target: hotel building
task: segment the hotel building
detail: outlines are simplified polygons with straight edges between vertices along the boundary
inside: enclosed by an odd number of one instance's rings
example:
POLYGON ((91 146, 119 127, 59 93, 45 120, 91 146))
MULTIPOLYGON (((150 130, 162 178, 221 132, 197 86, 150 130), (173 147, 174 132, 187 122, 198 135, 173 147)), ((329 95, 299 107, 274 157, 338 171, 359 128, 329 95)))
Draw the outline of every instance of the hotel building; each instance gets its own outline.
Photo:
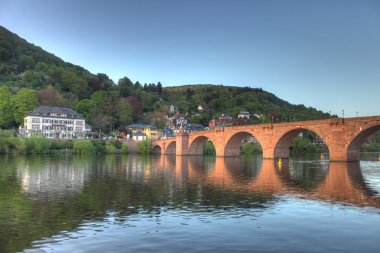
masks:
POLYGON ((44 106, 40 106, 35 109, 31 111, 29 111, 24 119, 24 133, 25 137, 35 136, 39 135, 43 135, 47 138, 56 139, 64 139, 85 138, 85 133, 92 130, 86 127, 85 120, 82 116, 70 108, 58 107, 44 106))

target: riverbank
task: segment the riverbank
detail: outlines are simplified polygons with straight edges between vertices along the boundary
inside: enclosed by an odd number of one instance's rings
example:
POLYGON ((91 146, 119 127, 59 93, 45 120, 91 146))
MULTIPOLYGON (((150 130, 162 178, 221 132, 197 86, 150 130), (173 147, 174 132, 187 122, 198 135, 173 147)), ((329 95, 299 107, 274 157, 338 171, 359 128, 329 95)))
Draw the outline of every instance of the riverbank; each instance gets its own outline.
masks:
POLYGON ((19 136, 15 136, 13 131, 2 130, 0 133, 0 154, 51 154, 62 153, 85 154, 125 154, 129 153, 146 154, 152 154, 152 143, 148 140, 136 142, 121 140, 99 140, 85 139, 63 140, 51 140, 44 137, 37 137, 23 138, 19 136))

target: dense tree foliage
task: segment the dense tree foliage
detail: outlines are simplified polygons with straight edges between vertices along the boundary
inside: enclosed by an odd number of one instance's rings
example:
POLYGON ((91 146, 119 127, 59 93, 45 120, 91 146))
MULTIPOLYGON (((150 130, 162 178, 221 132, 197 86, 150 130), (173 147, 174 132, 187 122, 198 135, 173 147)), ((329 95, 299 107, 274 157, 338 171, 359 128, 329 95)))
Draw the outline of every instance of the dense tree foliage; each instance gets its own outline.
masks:
POLYGON ((6 128, 11 126, 13 122, 12 105, 12 94, 7 86, 4 86, 0 88, 0 128, 6 128))
POLYGON ((19 90, 15 96, 13 98, 13 113, 15 122, 20 125, 24 122, 24 117, 26 113, 27 112, 37 107, 38 103, 37 94, 34 90, 30 89, 24 89, 26 88, 19 90))
POLYGON ((259 88, 239 87, 232 87, 220 85, 190 85, 175 87, 163 87, 162 82, 141 84, 138 80, 134 83, 127 77, 123 77, 115 84, 106 74, 100 73, 95 75, 81 67, 66 62, 17 36, 0 26, 0 113, 0 127, 4 128, 15 127, 22 123, 25 113, 38 105, 63 106, 73 108, 84 116, 94 130, 107 132, 120 129, 132 123, 158 124, 160 128, 165 126, 165 116, 170 105, 175 105, 179 110, 182 116, 186 116, 189 122, 206 125, 212 118, 225 114, 236 118, 240 110, 246 110, 253 114, 259 115, 261 119, 249 123, 262 123, 297 120, 317 119, 329 117, 329 115, 313 108, 307 108, 302 105, 292 105, 259 88), (197 108, 200 104, 207 109, 199 112, 197 108))

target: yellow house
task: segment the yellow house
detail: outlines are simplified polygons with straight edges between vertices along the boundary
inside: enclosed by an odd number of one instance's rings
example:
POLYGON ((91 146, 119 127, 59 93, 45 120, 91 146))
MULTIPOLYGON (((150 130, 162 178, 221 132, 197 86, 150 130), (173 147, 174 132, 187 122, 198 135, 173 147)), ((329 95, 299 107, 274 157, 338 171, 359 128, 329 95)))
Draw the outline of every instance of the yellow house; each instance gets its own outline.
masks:
POLYGON ((127 131, 129 131, 129 136, 133 136, 134 135, 138 132, 144 133, 146 135, 147 139, 156 140, 154 139, 159 139, 160 135, 160 133, 157 128, 158 127, 151 125, 137 124, 134 124, 127 126, 127 131))

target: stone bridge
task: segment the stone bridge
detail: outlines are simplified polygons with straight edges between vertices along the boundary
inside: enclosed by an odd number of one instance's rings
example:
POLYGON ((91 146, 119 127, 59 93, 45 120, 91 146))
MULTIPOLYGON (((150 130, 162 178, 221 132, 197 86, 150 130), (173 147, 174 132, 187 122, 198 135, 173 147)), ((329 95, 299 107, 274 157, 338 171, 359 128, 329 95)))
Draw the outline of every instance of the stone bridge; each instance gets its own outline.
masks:
POLYGON ((216 156, 239 156, 241 142, 247 137, 253 136, 257 139, 263 150, 263 158, 289 158, 289 148, 293 139, 303 131, 308 130, 318 135, 324 142, 328 148, 331 161, 355 161, 359 160, 360 148, 363 142, 371 135, 380 129, 380 116, 372 116, 368 117, 344 118, 335 118, 320 120, 252 125, 218 128, 213 130, 188 133, 179 133, 175 138, 153 141, 153 153, 184 155, 203 155, 203 146, 206 141, 212 141, 216 151, 216 156))

